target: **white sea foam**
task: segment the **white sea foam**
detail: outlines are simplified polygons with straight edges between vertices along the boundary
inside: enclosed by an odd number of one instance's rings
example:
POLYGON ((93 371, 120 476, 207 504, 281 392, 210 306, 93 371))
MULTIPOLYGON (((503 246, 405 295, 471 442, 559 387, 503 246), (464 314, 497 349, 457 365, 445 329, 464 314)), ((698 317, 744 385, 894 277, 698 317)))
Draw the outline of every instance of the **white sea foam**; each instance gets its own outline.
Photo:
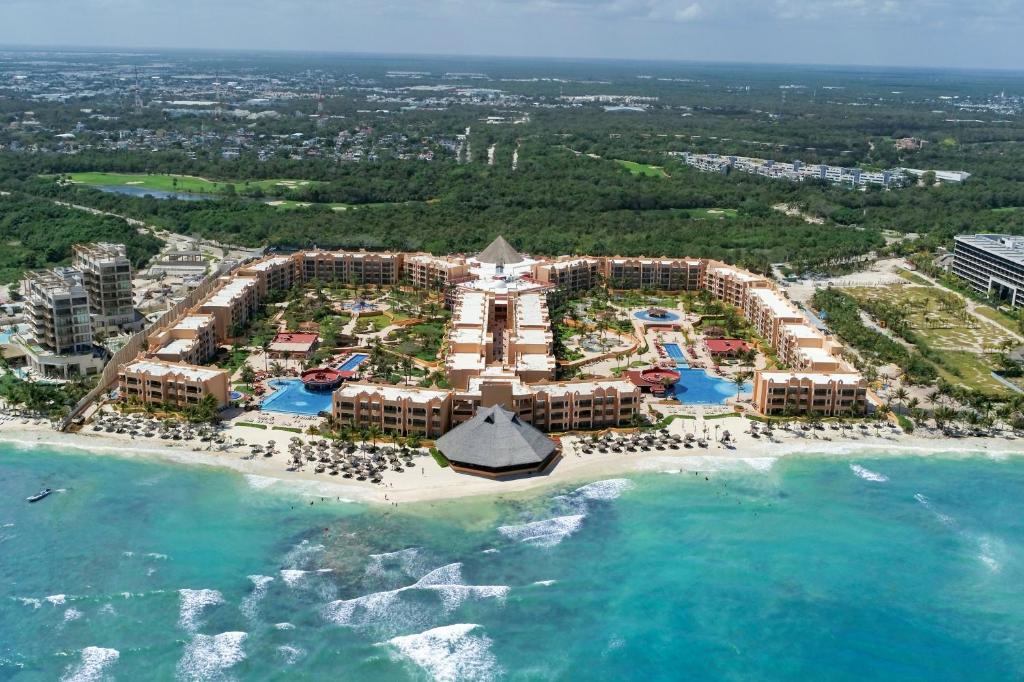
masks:
POLYGON ((224 603, 223 596, 219 591, 211 589, 180 589, 180 612, 178 624, 182 629, 192 632, 196 631, 200 624, 200 616, 207 607, 224 603))
POLYGON ((240 611, 251 619, 256 617, 258 610, 258 605, 265 595, 269 585, 274 579, 273 577, 261 575, 249 575, 248 577, 253 584, 253 589, 251 593, 243 599, 240 605, 240 611))
POLYGON ((270 477, 263 476, 252 474, 245 474, 244 478, 248 484, 252 489, 259 490, 267 488, 277 483, 277 479, 270 477))
POLYGON ((498 527, 498 531, 504 536, 516 541, 527 543, 542 547, 550 547, 556 545, 579 529, 586 515, 581 513, 515 525, 507 525, 498 527))
POLYGON ((422 573, 425 568, 419 548, 411 547, 405 549, 384 553, 369 555, 369 561, 365 570, 368 576, 381 577, 387 577, 397 572, 409 577, 422 573))
POLYGON ((110 603, 106 603, 99 609, 99 613, 106 615, 116 615, 117 613, 115 607, 110 603))
POLYGON ((401 623, 407 625, 422 624, 427 617, 418 605, 402 605, 399 600, 402 593, 411 590, 429 590, 439 595, 445 614, 452 611, 469 599, 492 598, 502 600, 508 595, 509 586, 491 585, 462 585, 461 563, 454 563, 439 567, 427 573, 411 585, 391 590, 376 592, 351 599, 334 601, 325 606, 324 617, 339 625, 359 627, 382 622, 401 623))
POLYGON ((532 584, 542 586, 550 586, 556 583, 558 581, 549 579, 550 580, 544 580, 536 581, 532 584))
POLYGON ((42 601, 37 598, 23 597, 18 599, 22 604, 27 606, 31 606, 35 609, 40 609, 42 601))
POLYGON ((75 665, 68 667, 61 678, 62 682, 93 682, 103 679, 108 668, 118 660, 120 654, 118 650, 110 648, 92 647, 82 648, 80 661, 75 665))
POLYGON ((299 585, 305 578, 308 572, 307 570, 293 569, 282 569, 280 572, 282 579, 287 586, 293 588, 299 585))
POLYGON ((473 680, 483 682, 495 679, 502 673, 491 650, 492 641, 487 636, 471 634, 480 625, 472 624, 454 624, 427 630, 417 634, 395 637, 384 643, 393 647, 403 656, 426 672, 436 682, 455 682, 459 680, 473 680))
POLYGON ((849 466, 855 475, 862 479, 873 482, 886 482, 889 480, 886 475, 873 471, 852 462, 849 466))
POLYGON ((306 651, 301 648, 289 645, 282 645, 277 648, 278 653, 284 661, 284 665, 292 665, 305 655, 306 651))
POLYGON ((122 552, 123 557, 129 558, 134 557, 135 553, 132 551, 126 551, 122 552))
POLYGON ((280 630, 294 630, 295 626, 288 622, 281 622, 274 625, 275 629, 280 630))
POLYGON ((574 494, 589 500, 612 500, 617 498, 626 490, 634 486, 631 480, 625 479, 608 479, 591 483, 576 489, 573 493, 574 494))
POLYGON ((501 551, 495 548, 490 548, 488 549, 482 550, 482 552, 480 553, 487 554, 491 554, 498 553, 501 551))
POLYGON ((324 545, 310 543, 308 540, 304 540, 292 547, 283 559, 283 563, 286 567, 291 569, 308 568, 312 561, 318 557, 325 549, 324 545))
POLYGON ((156 560, 167 560, 168 556, 166 554, 151 552, 146 554, 145 553, 145 557, 156 560))
POLYGON ((935 510, 930 500, 923 493, 916 493, 914 496, 915 500, 931 512, 939 521, 948 526, 953 526, 956 522, 954 518, 948 515, 939 512, 935 510))
POLYGON ((68 623, 79 619, 83 616, 82 612, 74 608, 69 608, 65 610, 64 614, 63 623, 68 623))
POLYGON ((15 523, 9 523, 4 523, 2 527, 5 528, 10 528, 15 526, 15 523))
POLYGON ((999 552, 1000 548, 998 547, 1001 543, 991 536, 983 535, 978 538, 979 552, 978 558, 988 569, 994 573, 999 572, 1002 568, 1002 564, 996 556, 999 552))
POLYGON ((55 595, 47 596, 45 600, 55 606, 59 606, 65 603, 67 598, 65 594, 59 594, 55 595))
POLYGON ((178 678, 186 680, 207 680, 219 678, 224 671, 245 659, 243 644, 247 636, 246 632, 225 632, 213 636, 197 634, 187 646, 177 668, 178 678))
POLYGON ((756 471, 761 472, 770 472, 778 458, 773 457, 750 457, 741 459, 747 466, 756 471))

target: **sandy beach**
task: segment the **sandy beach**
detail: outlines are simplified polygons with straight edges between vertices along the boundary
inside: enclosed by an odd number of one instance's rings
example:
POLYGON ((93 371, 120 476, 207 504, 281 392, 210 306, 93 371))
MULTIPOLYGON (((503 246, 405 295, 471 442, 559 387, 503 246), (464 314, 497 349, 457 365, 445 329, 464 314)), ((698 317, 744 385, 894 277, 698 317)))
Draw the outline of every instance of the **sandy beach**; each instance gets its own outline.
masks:
MULTIPOLYGON (((382 485, 313 473, 312 466, 296 471, 286 471, 286 454, 250 458, 244 449, 215 450, 203 443, 189 444, 131 437, 127 435, 94 432, 58 433, 45 424, 23 423, 16 419, 0 423, 0 440, 30 446, 47 445, 121 457, 148 457, 190 465, 223 467, 246 475, 251 485, 258 488, 273 486, 305 495, 340 497, 347 500, 384 504, 419 502, 483 495, 499 495, 644 471, 707 472, 738 466, 766 471, 781 456, 851 457, 862 453, 875 456, 887 454, 912 455, 982 453, 996 458, 1022 454, 1022 447, 1014 437, 952 439, 936 435, 908 435, 885 426, 881 431, 851 429, 844 438, 838 431, 828 430, 816 432, 775 430, 775 439, 755 438, 749 433, 751 422, 738 416, 706 422, 710 432, 729 430, 736 444, 732 449, 712 441, 707 449, 685 449, 635 453, 583 454, 584 441, 573 437, 563 438, 563 455, 545 474, 500 480, 460 474, 438 466, 426 452, 415 458, 415 468, 403 472, 385 471, 382 485)), ((668 430, 673 434, 700 433, 705 425, 700 419, 673 421, 668 430)), ((261 443, 281 434, 257 431, 245 434, 248 443, 261 443)))

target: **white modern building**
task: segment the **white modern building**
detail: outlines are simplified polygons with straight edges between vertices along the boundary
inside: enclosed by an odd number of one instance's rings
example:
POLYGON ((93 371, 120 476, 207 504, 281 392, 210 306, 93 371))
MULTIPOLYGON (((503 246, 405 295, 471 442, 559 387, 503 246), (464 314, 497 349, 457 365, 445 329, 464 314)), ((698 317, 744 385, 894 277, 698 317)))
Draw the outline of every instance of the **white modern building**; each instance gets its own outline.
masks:
POLYGON ((968 282, 972 288, 985 295, 991 294, 1015 307, 1024 307, 1024 237, 998 234, 956 235, 954 242, 953 272, 968 282))

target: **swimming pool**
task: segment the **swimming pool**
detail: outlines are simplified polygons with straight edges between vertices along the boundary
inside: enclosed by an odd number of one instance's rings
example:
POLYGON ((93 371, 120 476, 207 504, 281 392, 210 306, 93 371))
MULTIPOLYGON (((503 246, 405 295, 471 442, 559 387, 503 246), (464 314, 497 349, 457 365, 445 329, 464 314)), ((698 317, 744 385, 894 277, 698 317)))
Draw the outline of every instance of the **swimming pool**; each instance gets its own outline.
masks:
POLYGON ((674 360, 677 367, 680 367, 684 368, 689 366, 686 357, 678 343, 664 343, 663 347, 670 358, 674 360))
MULTIPOLYGON (((679 368, 680 380, 673 386, 673 393, 677 400, 686 404, 697 404, 718 405, 725 404, 727 399, 736 397, 737 393, 736 385, 730 380, 709 373, 703 369, 679 368)), ((739 393, 749 393, 753 390, 751 382, 745 382, 739 393)))
POLYGON ((677 314, 669 311, 665 311, 663 316, 655 317, 650 315, 648 311, 645 310, 634 313, 634 317, 645 322, 658 323, 664 323, 678 321, 681 317, 677 314))
POLYGON ((338 371, 353 371, 368 358, 368 354, 354 354, 343 363, 338 369, 338 371))
POLYGON ((348 302, 343 304, 341 308, 354 312, 374 311, 378 310, 378 306, 373 303, 362 301, 358 301, 354 302, 348 302))
POLYGON ((272 379, 268 383, 276 391, 263 401, 261 408, 262 411, 316 416, 322 411, 330 412, 332 405, 332 393, 317 392, 309 391, 300 379, 272 379))

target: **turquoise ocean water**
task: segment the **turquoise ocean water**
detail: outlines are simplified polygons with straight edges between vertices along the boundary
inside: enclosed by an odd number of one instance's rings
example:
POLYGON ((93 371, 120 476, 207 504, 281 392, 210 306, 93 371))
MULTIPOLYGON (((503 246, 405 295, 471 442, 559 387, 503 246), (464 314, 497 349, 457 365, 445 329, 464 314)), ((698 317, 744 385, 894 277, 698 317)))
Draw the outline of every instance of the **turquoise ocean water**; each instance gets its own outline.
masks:
POLYGON ((701 465, 702 472, 661 473, 548 489, 527 496, 377 508, 333 500, 226 471, 0 444, 0 679, 475 680, 1007 680, 1024 678, 1024 458, 805 458, 701 465), (31 506, 23 498, 45 484, 63 491, 31 506))

